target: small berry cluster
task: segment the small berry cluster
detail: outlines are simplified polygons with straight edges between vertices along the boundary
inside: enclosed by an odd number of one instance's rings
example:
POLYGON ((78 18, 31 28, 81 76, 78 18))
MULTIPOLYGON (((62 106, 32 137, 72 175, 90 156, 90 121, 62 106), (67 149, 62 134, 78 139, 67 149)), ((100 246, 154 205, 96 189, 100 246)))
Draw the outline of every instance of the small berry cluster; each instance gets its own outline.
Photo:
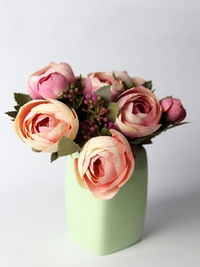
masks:
POLYGON ((73 85, 75 84, 70 83, 68 90, 65 92, 61 100, 62 101, 66 104, 70 106, 70 107, 75 109, 75 110, 79 108, 80 107, 82 103, 84 98, 82 94, 82 91, 81 87, 77 86, 77 84, 73 85))
POLYGON ((80 91, 78 87, 75 87, 75 85, 71 83, 70 82, 68 90, 64 93, 63 97, 68 99, 70 102, 74 102, 78 95, 79 95, 80 91))
POLYGON ((70 108, 77 109, 81 106, 82 103, 84 98, 82 93, 83 89, 82 88, 82 78, 81 74, 79 78, 78 76, 73 83, 70 83, 68 88, 59 99, 61 101, 70 107, 70 108))
POLYGON ((92 109, 97 108, 97 109, 101 107, 103 107, 104 101, 102 97, 97 95, 98 94, 94 93, 92 94, 86 94, 84 101, 84 104, 88 106, 88 109, 92 109))
POLYGON ((111 128, 115 128, 112 122, 110 122, 106 116, 109 112, 104 106, 104 101, 102 97, 97 95, 98 94, 94 93, 92 94, 87 94, 84 99, 83 103, 84 103, 82 110, 83 111, 87 114, 87 118, 86 120, 81 122, 80 124, 81 128, 81 133, 83 136, 83 138, 87 140, 94 136, 102 135, 102 129, 109 131, 111 128))

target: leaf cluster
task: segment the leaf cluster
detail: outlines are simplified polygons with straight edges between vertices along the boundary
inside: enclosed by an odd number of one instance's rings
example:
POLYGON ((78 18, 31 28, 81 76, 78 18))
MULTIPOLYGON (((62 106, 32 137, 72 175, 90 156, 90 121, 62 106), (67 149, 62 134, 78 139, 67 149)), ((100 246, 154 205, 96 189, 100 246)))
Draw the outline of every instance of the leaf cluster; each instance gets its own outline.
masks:
POLYGON ((32 100, 30 96, 28 94, 18 93, 14 93, 14 98, 17 104, 17 105, 14 106, 14 110, 12 111, 5 112, 5 114, 6 114, 11 117, 12 117, 12 119, 13 121, 16 117, 21 106, 25 105, 27 103, 32 100))
POLYGON ((188 123, 189 122, 184 122, 176 124, 174 122, 174 124, 170 122, 167 122, 161 126, 157 131, 147 136, 136 138, 133 140, 129 140, 129 143, 136 149, 137 149, 143 145, 152 144, 152 139, 156 137, 162 133, 170 129, 183 125, 188 123))
POLYGON ((113 102, 110 102, 111 94, 111 87, 109 84, 108 86, 104 86, 100 88, 100 89, 96 91, 97 95, 101 96, 104 100, 105 105, 109 112, 108 113, 107 117, 113 124, 115 121, 119 111, 119 107, 117 103, 113 102))
POLYGON ((51 162, 55 161, 57 158, 65 156, 70 155, 76 152, 80 152, 81 149, 79 145, 70 139, 64 136, 59 140, 58 147, 58 152, 52 153, 51 156, 51 162))

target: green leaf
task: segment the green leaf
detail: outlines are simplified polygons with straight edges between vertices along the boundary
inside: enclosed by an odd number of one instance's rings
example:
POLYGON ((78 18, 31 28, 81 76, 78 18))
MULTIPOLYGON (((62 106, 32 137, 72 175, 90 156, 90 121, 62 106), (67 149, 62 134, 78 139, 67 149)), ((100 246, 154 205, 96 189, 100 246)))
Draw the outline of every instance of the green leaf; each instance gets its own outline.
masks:
POLYGON ((130 141, 131 144, 138 146, 139 144, 139 146, 145 144, 152 144, 152 138, 156 137, 162 133, 170 129, 183 125, 188 123, 189 122, 184 122, 176 124, 173 124, 169 122, 167 122, 167 123, 163 125, 155 132, 150 135, 138 138, 134 139, 136 140, 130 141))
POLYGON ((147 142, 147 144, 153 142, 151 140, 152 136, 150 135, 148 136, 138 138, 133 141, 130 141, 132 144, 137 146, 142 144, 146 144, 147 142))
POLYGON ((82 88, 82 82, 83 78, 82 77, 82 73, 78 78, 75 85, 76 85, 76 87, 80 88, 78 89, 82 88))
POLYGON ((140 147, 131 143, 130 144, 130 145, 132 152, 134 156, 135 159, 137 157, 137 153, 140 149, 140 147))
POLYGON ((150 80, 151 81, 146 81, 143 85, 144 87, 149 89, 152 90, 152 81, 150 80))
POLYGON ((16 102, 19 106, 22 106, 28 102, 32 100, 30 96, 28 94, 18 93, 14 93, 14 97, 16 102))
POLYGON ((180 126, 190 123, 191 122, 183 122, 175 124, 174 124, 167 128, 170 129, 180 126))
POLYGON ((76 86, 72 83, 69 83, 69 89, 74 89, 75 87, 76 86))
POLYGON ((129 89, 137 86, 136 85, 136 84, 132 82, 133 83, 131 83, 127 85, 127 89, 129 89))
POLYGON ((13 118, 16 118, 18 112, 16 111, 9 111, 4 113, 13 118))
POLYGON ((123 86, 125 89, 126 90, 130 89, 131 88, 136 87, 135 83, 131 82, 133 83, 128 84, 124 81, 122 81, 123 86))
POLYGON ((82 98, 81 96, 75 104, 75 107, 73 108, 78 109, 79 108, 83 101, 84 97, 82 95, 82 98))
POLYGON ((146 144, 150 144, 152 143, 151 139, 157 136, 168 129, 169 125, 171 125, 171 123, 167 123, 166 125, 162 125, 158 130, 150 135, 142 137, 137 138, 133 141, 131 141, 132 144, 137 145, 146 144))
POLYGON ((96 93, 97 95, 101 96, 104 100, 106 105, 108 105, 110 101, 111 92, 110 91, 111 86, 109 85, 105 86, 104 86, 97 90, 96 93))
POLYGON ((70 139, 64 136, 60 139, 60 140, 58 144, 58 155, 59 157, 64 156, 70 155, 76 152, 81 150, 80 146, 74 142, 70 139))
POLYGON ((54 153, 52 153, 51 156, 51 163, 57 159, 58 157, 58 153, 56 152, 54 153))
POLYGON ((148 137, 151 137, 151 139, 158 136, 159 135, 164 132, 168 130, 176 127, 181 126, 188 123, 189 122, 185 122, 174 124, 170 123, 172 122, 167 122, 166 124, 162 126, 155 132, 148 137))
POLYGON ((118 103, 112 102, 110 102, 108 106, 109 114, 108 113, 107 118, 113 123, 114 123, 118 114, 119 110, 119 108, 118 103))
POLYGON ((112 72, 112 75, 115 80, 117 80, 117 78, 115 72, 112 72))
POLYGON ((13 107, 16 109, 14 110, 19 111, 20 107, 21 106, 17 105, 13 107))
POLYGON ((104 127, 101 129, 101 134, 104 136, 112 136, 112 135, 109 130, 108 128, 104 127))

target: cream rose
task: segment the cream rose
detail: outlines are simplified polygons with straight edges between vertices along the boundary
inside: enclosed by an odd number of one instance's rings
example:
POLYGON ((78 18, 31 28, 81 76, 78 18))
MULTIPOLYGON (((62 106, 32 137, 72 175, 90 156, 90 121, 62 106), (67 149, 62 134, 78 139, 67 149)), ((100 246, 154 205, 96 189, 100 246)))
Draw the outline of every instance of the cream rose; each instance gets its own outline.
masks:
POLYGON ((58 142, 61 137, 65 136, 73 140, 76 136, 78 131, 79 125, 78 118, 76 112, 61 102, 56 100, 34 100, 29 102, 20 108, 20 109, 15 120, 14 127, 17 134, 23 142, 29 145, 34 149, 39 151, 46 152, 50 153, 57 152, 58 148, 58 142))
POLYGON ((84 81, 84 89, 83 91, 84 95, 93 93, 99 89, 104 86, 110 85, 111 87, 111 98, 110 100, 112 101, 118 96, 120 92, 124 91, 124 89, 123 82, 127 84, 128 85, 133 82, 131 78, 126 71, 122 71, 124 72, 100 72, 92 73, 88 74, 88 76, 84 81), (113 76, 114 73, 115 79, 113 76))

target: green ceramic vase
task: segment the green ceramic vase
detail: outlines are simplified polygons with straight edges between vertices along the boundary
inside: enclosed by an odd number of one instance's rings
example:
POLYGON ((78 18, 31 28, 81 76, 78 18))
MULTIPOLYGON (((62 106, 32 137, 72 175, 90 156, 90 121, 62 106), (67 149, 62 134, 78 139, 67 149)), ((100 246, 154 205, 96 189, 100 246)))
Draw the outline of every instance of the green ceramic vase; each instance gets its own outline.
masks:
POLYGON ((135 163, 135 169, 133 174, 129 180, 111 200, 101 200, 94 197, 89 190, 81 188, 76 180, 73 163, 74 158, 78 156, 78 153, 67 157, 66 193, 67 222, 70 233, 77 242, 89 251, 98 255, 106 255, 130 246, 140 240, 143 228, 146 207, 147 193, 147 158, 145 149, 143 148, 136 154, 135 163))

